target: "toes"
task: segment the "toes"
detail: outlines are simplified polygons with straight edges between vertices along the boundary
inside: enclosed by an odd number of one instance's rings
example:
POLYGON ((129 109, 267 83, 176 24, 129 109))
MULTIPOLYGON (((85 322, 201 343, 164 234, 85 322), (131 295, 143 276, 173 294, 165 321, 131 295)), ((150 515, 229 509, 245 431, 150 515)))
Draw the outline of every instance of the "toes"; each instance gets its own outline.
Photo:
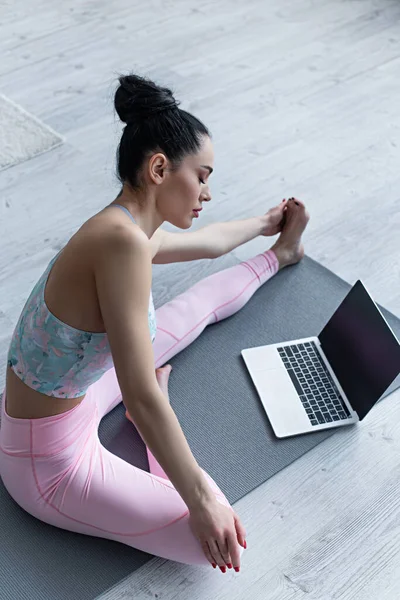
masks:
POLYGON ((169 364, 166 365, 162 367, 159 367, 155 370, 160 373, 166 372, 170 372, 172 370, 172 366, 169 364))
POLYGON ((126 410, 125 415, 125 416, 130 422, 134 424, 134 422, 130 416, 128 412, 128 410, 126 410))
POLYGON ((162 382, 168 381, 172 369, 172 365, 166 365, 166 366, 159 368, 156 369, 156 377, 162 382))
POLYGON ((300 206, 300 207, 305 208, 305 204, 300 200, 296 199, 298 198, 293 198, 293 202, 294 200, 295 205, 300 206))
POLYGON ((300 210, 300 209, 305 210, 306 210, 305 204, 300 200, 299 200, 296 198, 290 198, 288 204, 287 203, 288 210, 290 206, 291 208, 291 210, 296 212, 300 210))

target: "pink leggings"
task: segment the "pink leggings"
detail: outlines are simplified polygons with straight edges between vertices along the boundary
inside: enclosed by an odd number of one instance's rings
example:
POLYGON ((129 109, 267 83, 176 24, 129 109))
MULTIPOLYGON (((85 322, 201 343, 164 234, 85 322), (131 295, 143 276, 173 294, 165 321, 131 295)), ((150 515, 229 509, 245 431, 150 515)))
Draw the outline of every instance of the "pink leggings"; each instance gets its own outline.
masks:
MULTIPOLYGON (((0 437, 0 475, 11 497, 26 511, 40 520, 63 529, 118 541, 148 553, 186 564, 209 565, 199 542, 193 534, 188 524, 189 512, 186 505, 161 467, 147 448, 150 473, 133 466, 107 450, 99 441, 98 430, 101 419, 123 399, 113 367, 91 386, 80 405, 60 415, 34 419, 11 418, 6 412, 6 389, 3 395, 0 437)), ((197 338, 207 325, 214 323, 235 313, 248 302, 257 289, 278 271, 279 264, 275 254, 270 250, 249 260, 206 277, 156 311, 157 332, 154 344, 155 368, 162 366, 197 338)), ((203 471, 219 502, 227 506, 231 505, 213 479, 203 471)))

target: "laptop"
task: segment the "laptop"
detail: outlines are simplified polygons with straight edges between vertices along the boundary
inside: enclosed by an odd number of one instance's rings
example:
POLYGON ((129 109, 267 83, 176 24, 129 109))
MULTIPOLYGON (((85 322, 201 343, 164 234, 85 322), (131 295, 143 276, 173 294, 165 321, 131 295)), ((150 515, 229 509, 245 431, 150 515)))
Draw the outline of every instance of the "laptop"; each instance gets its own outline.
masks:
POLYGON ((241 353, 275 434, 279 438, 331 428, 354 424, 364 419, 383 394, 387 395, 400 384, 400 343, 361 280, 357 280, 319 335, 290 341, 243 349, 241 353))

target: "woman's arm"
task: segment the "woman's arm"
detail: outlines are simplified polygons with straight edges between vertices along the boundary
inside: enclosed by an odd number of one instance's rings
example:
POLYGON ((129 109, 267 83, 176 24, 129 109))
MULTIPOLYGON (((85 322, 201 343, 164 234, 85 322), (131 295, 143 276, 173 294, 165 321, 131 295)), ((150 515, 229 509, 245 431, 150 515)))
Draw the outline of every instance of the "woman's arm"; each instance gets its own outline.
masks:
POLYGON ((267 214, 238 221, 212 223, 195 231, 183 232, 169 232, 158 228, 151 239, 154 255, 153 264, 161 264, 181 262, 202 259, 213 259, 225 254, 260 235, 274 235, 265 233, 268 229, 271 217, 267 214))
POLYGON ((148 309, 150 296, 152 272, 152 262, 151 246, 147 237, 140 229, 118 230, 107 232, 93 241, 96 287, 102 316, 108 336, 114 364, 124 403, 149 449, 166 473, 189 509, 216 498, 192 453, 175 414, 166 397, 160 388, 155 373, 155 360, 148 322, 148 309))
POLYGON ((191 451, 178 420, 166 397, 160 389, 159 393, 148 398, 147 401, 139 402, 134 401, 128 410, 146 444, 167 475, 190 510, 201 506, 205 506, 215 499, 215 495, 211 489, 191 451))

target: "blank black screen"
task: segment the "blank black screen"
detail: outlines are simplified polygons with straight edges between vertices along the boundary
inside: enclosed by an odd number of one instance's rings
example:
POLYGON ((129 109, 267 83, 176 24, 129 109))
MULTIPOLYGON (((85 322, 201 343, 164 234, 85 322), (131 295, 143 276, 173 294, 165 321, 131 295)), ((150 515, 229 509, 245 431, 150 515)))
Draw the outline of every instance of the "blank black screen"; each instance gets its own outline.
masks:
POLYGON ((361 281, 357 281, 324 328, 318 336, 323 350, 354 410, 362 420, 400 372, 400 344, 367 291, 361 281))

